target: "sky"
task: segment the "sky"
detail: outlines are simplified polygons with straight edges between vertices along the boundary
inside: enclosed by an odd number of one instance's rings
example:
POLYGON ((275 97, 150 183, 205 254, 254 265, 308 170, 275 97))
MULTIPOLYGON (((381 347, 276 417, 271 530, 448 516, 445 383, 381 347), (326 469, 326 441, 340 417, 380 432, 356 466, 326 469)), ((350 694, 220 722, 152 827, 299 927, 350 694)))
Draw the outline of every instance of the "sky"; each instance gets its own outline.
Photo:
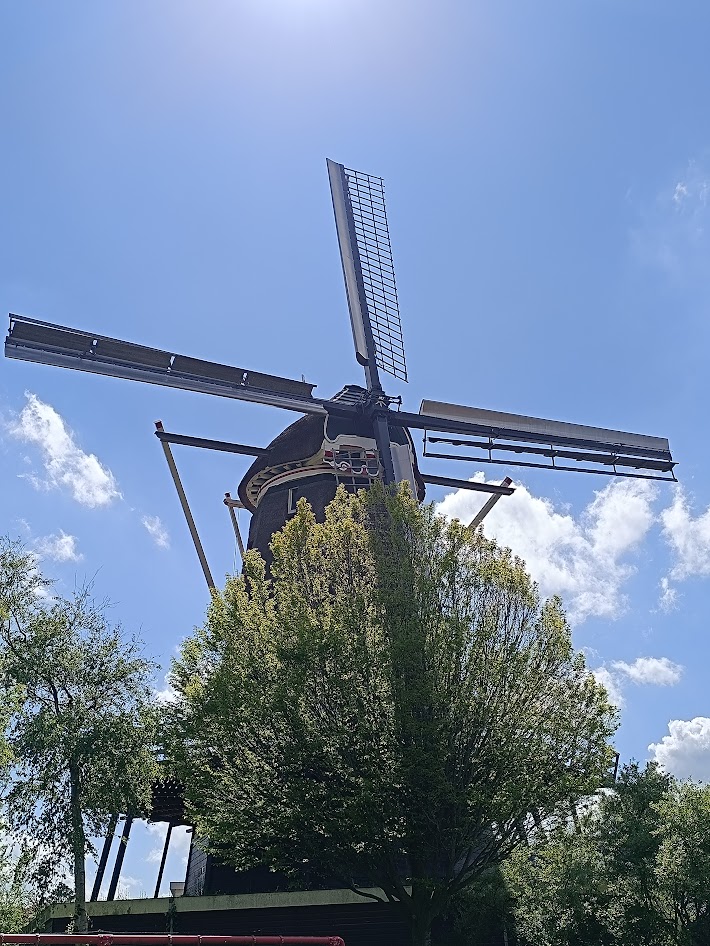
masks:
MULTIPOLYGON (((652 0, 496 0, 124 0, 117 2, 5 0, 0 7, 0 309, 139 343, 316 383, 318 397, 363 380, 353 350, 325 165, 326 157, 384 177, 410 380, 385 384, 413 412, 425 398, 668 437, 676 460, 679 484, 423 460, 427 473, 498 481, 508 472, 518 489, 485 519, 485 531, 524 557, 543 594, 561 594, 579 647, 622 710, 616 745, 624 761, 654 759, 679 776, 710 780, 707 605, 710 586, 710 446, 706 435, 707 361, 710 338, 710 134, 707 3, 652 0)), ((113 602, 111 613, 166 670, 182 638, 202 622, 209 597, 153 425, 159 420, 172 432, 265 445, 295 417, 281 410, 4 359, 0 359, 0 532, 23 539, 62 594, 87 581, 113 602)), ((240 566, 223 494, 235 490, 249 459, 176 446, 175 455, 212 570, 222 577, 240 566)), ((162 827, 139 825, 125 857, 124 893, 153 893, 162 827)), ((481 500, 430 486, 428 494, 448 516, 471 517, 481 500)), ((178 832, 163 884, 180 879, 188 836, 178 832)))

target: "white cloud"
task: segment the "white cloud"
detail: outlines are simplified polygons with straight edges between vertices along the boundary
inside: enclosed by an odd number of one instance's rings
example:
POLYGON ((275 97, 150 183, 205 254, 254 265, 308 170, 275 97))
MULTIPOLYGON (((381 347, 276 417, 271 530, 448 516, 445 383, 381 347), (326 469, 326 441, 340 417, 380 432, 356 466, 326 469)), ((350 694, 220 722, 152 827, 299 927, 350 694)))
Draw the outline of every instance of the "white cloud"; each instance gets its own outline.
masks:
POLYGON ((167 675, 164 677, 164 683, 163 688, 154 690, 154 694, 155 700, 160 704, 174 703, 177 699, 177 693, 171 685, 167 675))
POLYGON ((652 657, 639 657, 631 663, 616 661, 609 666, 604 665, 592 671, 598 681, 606 688, 610 701, 622 709, 625 703, 623 692, 624 684, 628 681, 638 685, 648 685, 669 686, 677 684, 680 680, 684 668, 665 657, 658 658, 652 657))
POLYGON ((643 263, 658 267, 678 285, 684 286, 707 282, 707 268, 706 263, 710 230, 710 170, 703 161, 690 161, 680 177, 669 178, 654 200, 641 210, 638 224, 631 233, 632 246, 643 263))
POLYGON ((673 201, 677 204, 682 204, 683 202, 688 196, 689 191, 687 185, 681 181, 676 184, 673 195, 673 201))
POLYGON ((191 839, 191 835, 187 826, 179 826, 173 829, 173 836, 171 840, 171 852, 179 858, 181 865, 186 866, 188 858, 191 839))
POLYGON ((677 590, 671 585, 668 577, 663 577, 660 582, 661 592, 659 599, 659 606, 662 611, 669 612, 677 607, 677 590))
MULTIPOLYGON (((544 596, 559 594, 563 599, 570 621, 577 624, 592 616, 616 618, 626 609, 622 586, 635 570, 625 558, 641 544, 654 520, 652 506, 657 490, 649 481, 627 479, 613 482, 595 494, 594 499, 577 519, 568 513, 558 511, 550 500, 533 496, 524 485, 516 484, 515 494, 500 500, 486 518, 483 525, 486 534, 506 546, 523 559, 544 596)), ((445 497, 438 507, 442 514, 468 523, 487 498, 468 490, 460 490, 445 497)), ((486 479, 479 472, 473 479, 482 482, 486 479)))
POLYGON ((159 548, 168 549, 170 545, 169 535, 158 516, 143 516, 141 522, 153 539, 155 543, 159 548))
POLYGON ((710 717, 697 717, 691 720, 672 720, 668 722, 669 735, 663 736, 660 742, 650 744, 648 748, 654 758, 664 770, 680 778, 690 778, 706 782, 710 781, 710 717))
POLYGON ((625 701, 619 683, 617 676, 610 672, 606 667, 602 666, 592 671, 598 683, 602 684, 605 688, 610 702, 619 708, 623 708, 625 701))
POLYGON ((46 477, 43 481, 33 474, 28 477, 36 488, 67 488, 75 500, 83 505, 90 507, 104 506, 121 497, 114 477, 110 470, 102 465, 95 455, 85 453, 76 443, 73 432, 69 429, 61 415, 50 405, 43 402, 34 394, 27 393, 27 403, 15 421, 9 425, 9 433, 22 441, 36 444, 41 450, 46 477))
POLYGON ((615 671, 622 674, 636 684, 647 684, 663 686, 672 686, 679 682, 684 668, 665 657, 660 658, 650 657, 639 657, 631 664, 621 661, 614 662, 612 666, 615 671))
MULTIPOLYGON (((162 887, 168 886, 170 878, 169 874, 171 869, 175 869, 176 864, 183 868, 187 866, 191 837, 188 827, 180 825, 174 827, 171 836, 162 887)), ((150 863, 159 864, 162 857, 167 831, 167 823, 147 823, 148 833, 155 838, 155 842, 146 856, 146 861, 150 863)))
POLYGON ((148 863, 159 863, 161 859, 168 828, 168 824, 161 822, 147 823, 147 828, 150 835, 155 838, 155 842, 147 854, 146 859, 148 863))
POLYGON ((147 894, 145 890, 145 882, 140 878, 122 874, 118 883, 115 896, 116 900, 141 899, 146 898, 147 894))
POLYGON ((674 562, 670 575, 670 579, 681 580, 693 575, 710 576, 710 507, 697 517, 693 517, 688 501, 683 491, 679 489, 672 504, 661 513, 664 536, 671 547, 674 557, 674 562))
POLYGON ((64 562, 70 561, 77 562, 82 560, 83 556, 77 549, 77 538, 60 530, 59 535, 54 534, 38 538, 34 546, 36 554, 41 558, 64 562))

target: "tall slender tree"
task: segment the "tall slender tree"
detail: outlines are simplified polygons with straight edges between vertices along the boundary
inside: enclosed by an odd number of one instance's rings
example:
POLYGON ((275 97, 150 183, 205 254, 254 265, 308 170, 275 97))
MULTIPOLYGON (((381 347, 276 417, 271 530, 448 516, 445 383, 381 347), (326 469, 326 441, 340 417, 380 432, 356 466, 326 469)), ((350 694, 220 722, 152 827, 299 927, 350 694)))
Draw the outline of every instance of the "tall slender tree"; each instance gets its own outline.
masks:
POLYGON ((414 946, 429 944, 432 920, 487 867, 500 861, 521 841, 521 825, 529 812, 547 813, 598 786, 609 760, 608 740, 616 725, 615 712, 573 646, 559 600, 542 602, 522 563, 487 539, 416 504, 404 489, 397 494, 375 489, 352 498, 341 490, 319 524, 305 502, 272 544, 274 558, 270 576, 256 553, 247 555, 244 574, 229 580, 223 594, 215 596, 204 628, 186 642, 171 675, 179 699, 172 705, 172 756, 187 788, 189 806, 204 843, 240 869, 264 862, 275 869, 333 877, 363 894, 397 904, 409 921, 414 946))
POLYGON ((138 640, 126 638, 107 618, 106 605, 94 603, 87 588, 66 599, 49 595, 48 582, 37 571, 35 557, 7 539, 0 544, 0 667, 5 690, 15 701, 7 720, 6 737, 12 761, 2 799, 9 828, 21 836, 26 847, 34 848, 36 863, 48 878, 68 870, 73 878, 76 931, 87 930, 85 860, 92 850, 91 838, 105 833, 112 812, 138 812, 146 808, 156 770, 155 751, 156 716, 152 703, 154 665, 144 657, 138 640))

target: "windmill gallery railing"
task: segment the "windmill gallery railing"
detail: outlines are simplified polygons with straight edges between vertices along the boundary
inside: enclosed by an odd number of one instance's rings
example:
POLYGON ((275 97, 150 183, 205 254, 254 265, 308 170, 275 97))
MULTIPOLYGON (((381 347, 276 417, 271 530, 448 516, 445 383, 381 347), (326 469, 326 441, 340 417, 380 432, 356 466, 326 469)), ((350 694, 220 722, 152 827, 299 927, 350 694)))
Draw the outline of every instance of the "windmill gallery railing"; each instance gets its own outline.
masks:
POLYGON ((0 946, 7 944, 22 944, 22 946, 74 946, 80 944, 93 944, 93 946, 345 946, 344 940, 338 936, 227 935, 149 934, 114 934, 108 933, 86 934, 10 934, 0 933, 0 946))

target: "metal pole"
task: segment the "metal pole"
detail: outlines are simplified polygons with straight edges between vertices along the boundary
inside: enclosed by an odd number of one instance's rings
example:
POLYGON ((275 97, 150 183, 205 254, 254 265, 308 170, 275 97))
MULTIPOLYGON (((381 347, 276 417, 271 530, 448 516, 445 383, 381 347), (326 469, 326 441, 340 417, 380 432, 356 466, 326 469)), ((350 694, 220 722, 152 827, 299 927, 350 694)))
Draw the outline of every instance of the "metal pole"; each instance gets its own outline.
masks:
MULTIPOLYGON (((216 589, 196 527, 179 475, 169 443, 161 439, 161 444, 186 519, 208 588, 212 592, 216 589)), ((155 421, 156 432, 163 432, 164 428, 161 421, 155 421)))
POLYGON ((615 783, 617 779, 619 766, 620 762, 620 753, 616 752, 615 755, 615 759, 613 775, 612 780, 615 783))
MULTIPOLYGON (((483 520, 495 505, 504 493, 498 493, 491 496, 468 525, 468 529, 475 529, 483 520)), ((505 477, 500 485, 506 487, 510 487, 512 480, 510 477, 505 477)))
POLYGON ((90 934, 37 934, 33 933, 17 934, 0 933, 0 946, 64 946, 68 944, 75 946, 134 946, 141 944, 156 946, 345 946, 343 939, 339 936, 242 935, 154 934, 137 933, 121 934, 103 932, 90 934))
POLYGON ((263 448, 210 439, 170 433, 161 429, 156 431, 156 435, 161 442, 167 442, 171 444, 186 445, 195 447, 256 457, 261 456, 267 456, 269 452, 268 448, 263 448))
MULTIPOLYGON (((489 494, 508 495, 512 495, 516 490, 512 487, 508 487, 501 484, 485 483, 469 480, 463 480, 458 478, 446 477, 424 473, 420 474, 426 484, 438 485, 453 489, 467 489, 476 492, 481 492, 489 494)), ((431 454, 425 454, 425 456, 431 456, 431 454)))
POLYGON ((396 480, 392 455, 390 434, 386 410, 377 409, 373 414, 372 419, 374 430, 375 438, 383 468, 383 480, 386 485, 394 484, 396 480))
POLYGON ((107 896, 107 901, 114 901, 119 878, 133 821, 133 816, 127 816, 124 823, 118 851, 117 852, 116 859, 107 896))
POLYGON ((245 549, 235 511, 235 508, 244 508, 243 504, 237 501, 232 499, 230 493, 226 491, 224 502, 229 511, 233 527, 243 563, 245 555, 245 549))
POLYGON ((156 884, 155 889, 154 898, 158 898, 168 851, 173 826, 172 822, 169 822, 161 858, 156 884))
POLYGON ((90 898, 90 902, 97 901, 104 875, 118 819, 118 814, 113 814, 110 819, 109 824, 97 867, 97 871, 90 898))

